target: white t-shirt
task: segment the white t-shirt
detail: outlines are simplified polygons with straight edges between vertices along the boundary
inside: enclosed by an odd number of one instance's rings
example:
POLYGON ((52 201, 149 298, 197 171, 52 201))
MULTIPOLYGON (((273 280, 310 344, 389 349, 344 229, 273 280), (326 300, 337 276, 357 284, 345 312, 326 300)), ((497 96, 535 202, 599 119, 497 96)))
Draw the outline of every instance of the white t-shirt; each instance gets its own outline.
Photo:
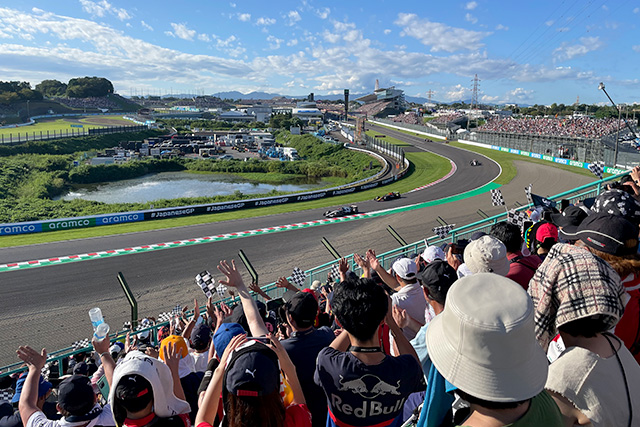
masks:
POLYGON ((33 413, 24 427, 73 427, 86 425, 87 427, 100 426, 115 426, 115 422, 113 416, 110 405, 108 404, 103 407, 103 409, 101 413, 87 424, 87 421, 69 422, 63 417, 61 420, 49 420, 42 411, 38 411, 33 413))
POLYGON ((203 353, 198 353, 192 350, 189 354, 194 360, 195 368, 195 372, 205 372, 207 367, 208 361, 208 357, 209 351, 201 352, 203 353))
MULTIPOLYGON (((425 311, 427 304, 422 288, 418 282, 412 284, 408 284, 403 287, 396 293, 391 296, 393 304, 407 311, 407 314, 420 323, 425 324, 425 311)), ((403 331, 404 335, 410 340, 415 337, 415 333, 406 328, 403 331)))

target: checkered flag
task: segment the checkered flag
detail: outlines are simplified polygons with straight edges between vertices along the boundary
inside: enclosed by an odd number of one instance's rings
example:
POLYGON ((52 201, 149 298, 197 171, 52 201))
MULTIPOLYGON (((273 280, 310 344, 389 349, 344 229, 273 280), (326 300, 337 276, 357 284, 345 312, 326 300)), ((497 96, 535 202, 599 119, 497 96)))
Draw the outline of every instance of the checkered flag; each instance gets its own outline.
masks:
POLYGON ((76 350, 84 348, 89 347, 90 343, 89 339, 84 339, 80 340, 73 342, 72 346, 74 350, 76 350))
POLYGON ((164 312, 158 315, 158 322, 161 323, 170 321, 173 316, 172 312, 164 312))
POLYGON ((455 226, 455 224, 449 224, 444 226, 434 227, 432 230, 438 237, 442 239, 446 238, 448 234, 452 231, 455 226))
POLYGON ((173 308, 172 313, 172 315, 175 316, 180 317, 182 314, 182 306, 178 304, 173 308))
POLYGON ((6 389, 0 390, 0 402, 4 401, 9 402, 10 402, 13 397, 14 393, 14 390, 10 388, 6 389))
POLYGON ((604 165, 602 162, 595 162, 588 165, 588 169, 600 179, 603 179, 604 165))
POLYGON ((293 269, 291 277, 291 281, 296 285, 299 287, 301 287, 305 285, 307 276, 305 272, 300 269, 296 267, 296 268, 293 269))
POLYGON ((531 194, 532 190, 532 184, 528 184, 530 185, 527 187, 525 187, 525 194, 529 204, 534 204, 533 199, 531 194))
POLYGON ((126 321, 124 322, 123 323, 123 328, 121 329, 126 330, 131 330, 131 326, 132 326, 130 321, 126 321))
POLYGON ((529 219, 529 217, 525 211, 517 211, 513 209, 508 212, 507 217, 507 222, 517 225, 521 230, 525 224, 523 223, 529 219))
POLYGON ((500 206, 505 205, 505 202, 500 189, 492 189, 491 192, 492 206, 500 206))
POLYGON ((218 295, 221 298, 225 297, 226 293, 228 289, 225 285, 221 284, 220 284, 215 288, 218 295))
POLYGON ((337 263, 333 265, 328 275, 328 280, 330 281, 334 281, 338 280, 340 276, 339 271, 339 263, 337 263))
POLYGON ((196 283, 203 291, 207 298, 211 298, 216 291, 215 280, 209 272, 206 270, 196 275, 195 279, 196 283))
POLYGON ((47 362, 41 370, 41 374, 45 381, 48 381, 50 373, 51 367, 51 363, 49 362, 47 362))

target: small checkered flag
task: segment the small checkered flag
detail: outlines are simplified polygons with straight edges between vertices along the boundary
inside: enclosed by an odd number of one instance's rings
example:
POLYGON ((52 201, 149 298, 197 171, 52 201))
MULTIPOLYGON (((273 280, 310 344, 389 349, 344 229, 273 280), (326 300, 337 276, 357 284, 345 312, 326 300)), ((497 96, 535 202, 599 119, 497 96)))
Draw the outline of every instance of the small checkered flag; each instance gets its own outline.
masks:
POLYGON ((76 350, 84 348, 89 347, 90 342, 89 339, 82 339, 84 340, 80 340, 73 342, 72 346, 74 350, 76 350))
POLYGON ((47 362, 41 370, 41 374, 46 381, 48 381, 51 369, 51 363, 49 362, 47 362))
POLYGON ((442 239, 446 238, 448 234, 452 231, 455 226, 455 224, 449 224, 444 226, 434 227, 432 230, 438 237, 442 239))
POLYGON ((291 277, 291 281, 296 285, 299 287, 301 287, 305 285, 307 276, 305 272, 300 269, 296 267, 296 268, 293 269, 291 277))
POLYGON ((529 217, 525 211, 517 211, 513 209, 507 213, 507 222, 509 222, 516 225, 522 229, 524 225, 524 222, 528 220, 530 218, 529 217))
POLYGON ((334 281, 338 280, 340 276, 339 271, 339 263, 337 263, 333 265, 328 275, 328 280, 330 281, 334 281))
POLYGON ((588 165, 588 169, 600 179, 603 179, 604 165, 600 162, 595 162, 588 165))
POLYGON ((131 328, 132 326, 130 321, 126 321, 124 322, 123 323, 123 328, 121 329, 126 330, 131 330, 131 328))
POLYGON ((225 297, 226 293, 228 289, 225 285, 221 284, 220 284, 216 287, 216 291, 219 297, 221 298, 225 297))
POLYGON ((207 298, 211 298, 216 291, 215 283, 215 279, 212 277, 211 273, 206 270, 196 275, 195 279, 196 283, 201 289, 203 291, 207 298))
POLYGON ((173 316, 178 316, 178 317, 182 315, 182 306, 178 304, 173 308, 172 313, 173 316))
POLYGON ((173 316, 172 312, 164 312, 158 315, 158 322, 160 322, 161 323, 170 321, 173 316))
POLYGON ((533 199, 531 194, 532 190, 532 184, 528 184, 530 185, 527 187, 525 187, 525 194, 529 204, 534 204, 533 199))
POLYGON ((13 397, 14 393, 14 390, 10 388, 6 389, 0 390, 0 402, 4 401, 9 402, 10 402, 13 397))
POLYGON ((505 202, 500 189, 492 189, 491 192, 492 206, 500 206, 505 205, 505 202))

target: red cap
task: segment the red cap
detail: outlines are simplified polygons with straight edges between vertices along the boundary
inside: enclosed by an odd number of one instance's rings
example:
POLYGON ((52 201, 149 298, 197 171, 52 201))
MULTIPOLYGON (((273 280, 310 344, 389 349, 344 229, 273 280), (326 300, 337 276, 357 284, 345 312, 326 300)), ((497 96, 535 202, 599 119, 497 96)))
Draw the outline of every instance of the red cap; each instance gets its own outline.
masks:
POLYGON ((536 234, 536 240, 543 243, 546 238, 553 238, 556 242, 558 239, 558 228, 554 225, 550 223, 544 223, 537 229, 536 234))

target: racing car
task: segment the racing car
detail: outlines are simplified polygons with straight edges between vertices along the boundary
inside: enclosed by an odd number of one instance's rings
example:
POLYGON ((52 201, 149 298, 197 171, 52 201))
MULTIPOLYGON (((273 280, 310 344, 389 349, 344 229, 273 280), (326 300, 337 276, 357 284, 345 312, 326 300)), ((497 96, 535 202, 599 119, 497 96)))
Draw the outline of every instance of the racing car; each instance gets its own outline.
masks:
POLYGON ((349 206, 343 206, 333 210, 327 211, 323 214, 326 218, 333 218, 340 217, 348 215, 357 214, 358 212, 358 207, 355 205, 351 205, 349 206))
POLYGON ((378 202, 383 201, 387 201, 397 199, 401 197, 400 193, 398 192, 390 192, 388 193, 374 198, 374 200, 378 202))
POLYGON ((474 159, 470 161, 470 165, 473 166, 478 166, 482 165, 482 163, 476 159, 474 159))

